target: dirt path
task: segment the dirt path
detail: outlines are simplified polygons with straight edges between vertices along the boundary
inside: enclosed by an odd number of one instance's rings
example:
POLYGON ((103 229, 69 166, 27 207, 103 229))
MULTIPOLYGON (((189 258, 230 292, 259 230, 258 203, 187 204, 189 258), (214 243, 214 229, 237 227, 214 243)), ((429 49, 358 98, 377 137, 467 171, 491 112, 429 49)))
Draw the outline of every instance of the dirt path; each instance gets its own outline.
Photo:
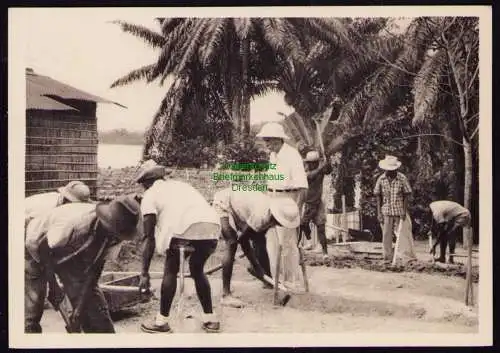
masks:
MULTIPOLYGON (((214 304, 217 312, 222 318, 223 332, 293 333, 298 332, 398 332, 447 333, 473 333, 478 331, 477 309, 468 310, 463 304, 464 280, 457 277, 416 273, 387 273, 371 271, 356 268, 346 269, 336 269, 328 267, 309 267, 311 289, 310 293, 295 294, 285 308, 277 308, 272 305, 272 291, 263 289, 261 284, 246 273, 244 269, 246 262, 240 261, 236 268, 233 286, 234 293, 247 303, 244 309, 221 308, 219 304, 221 284, 219 275, 210 276, 214 295, 214 304)), ((186 288, 187 295, 181 320, 175 320, 172 325, 176 332, 201 332, 198 319, 200 310, 192 281, 187 279, 186 288), (182 319, 186 315, 193 317, 182 319)), ((154 298, 150 303, 138 305, 134 310, 123 314, 121 318, 116 318, 115 324, 118 332, 139 332, 140 321, 154 316, 160 303, 154 298)), ((46 310, 42 323, 45 332, 64 332, 62 322, 54 311, 46 310)), ((160 281, 155 279, 152 284, 158 295, 160 281)), ((177 308, 174 301, 173 311, 177 308)))

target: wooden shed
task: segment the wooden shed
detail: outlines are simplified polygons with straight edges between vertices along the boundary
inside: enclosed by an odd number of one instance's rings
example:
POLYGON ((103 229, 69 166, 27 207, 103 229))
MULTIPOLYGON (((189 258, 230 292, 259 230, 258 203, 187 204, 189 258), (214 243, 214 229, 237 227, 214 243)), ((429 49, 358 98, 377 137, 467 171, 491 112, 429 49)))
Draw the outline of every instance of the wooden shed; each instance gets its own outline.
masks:
POLYGON ((87 184, 91 190, 91 196, 95 199, 97 192, 98 167, 97 163, 98 137, 96 111, 97 103, 108 103, 119 104, 82 91, 48 77, 35 73, 32 69, 26 68, 26 130, 25 173, 25 197, 38 193, 53 191, 72 180, 79 180, 87 184))

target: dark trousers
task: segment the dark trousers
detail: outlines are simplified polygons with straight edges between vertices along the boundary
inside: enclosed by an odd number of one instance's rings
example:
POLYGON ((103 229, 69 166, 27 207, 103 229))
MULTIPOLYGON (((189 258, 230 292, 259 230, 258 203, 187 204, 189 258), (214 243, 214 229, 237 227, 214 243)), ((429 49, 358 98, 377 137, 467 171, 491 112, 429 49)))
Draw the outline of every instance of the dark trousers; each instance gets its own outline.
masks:
MULTIPOLYGON (((107 302, 103 293, 96 282, 90 289, 83 308, 80 319, 81 326, 84 333, 115 333, 114 326, 110 314, 107 302)), ((81 296, 84 284, 87 279, 87 275, 85 275, 81 266, 74 266, 73 260, 57 267, 56 271, 64 287, 64 290, 70 301, 73 307, 76 307, 81 296)))
POLYGON ((439 260, 445 261, 446 255, 446 251, 447 247, 449 248, 450 260, 453 260, 453 256, 452 256, 455 252, 457 233, 462 229, 459 227, 454 228, 456 229, 449 231, 453 228, 454 222, 440 223, 436 223, 433 219, 432 228, 431 227, 434 238, 439 239, 440 253, 439 260))
POLYGON ((25 281, 24 292, 25 314, 25 333, 42 333, 42 328, 40 324, 44 309, 44 305, 47 292, 47 279, 42 265, 35 261, 27 251, 25 251, 25 281))
POLYGON ((251 238, 252 246, 255 252, 258 261, 267 276, 272 277, 271 272, 270 266, 270 262, 267 250, 266 232, 259 232, 254 234, 251 238))
MULTIPOLYGON (((217 247, 217 240, 187 240, 173 237, 171 241, 169 248, 166 253, 164 269, 164 275, 161 288, 160 313, 164 316, 169 316, 170 311, 177 287, 177 277, 180 267, 180 255, 179 246, 189 246, 195 249, 190 255, 189 262, 190 274, 194 281, 196 292, 204 313, 209 314, 213 313, 211 289, 210 284, 204 270, 205 263, 217 247)), ((185 257, 189 256, 186 252, 185 257)))

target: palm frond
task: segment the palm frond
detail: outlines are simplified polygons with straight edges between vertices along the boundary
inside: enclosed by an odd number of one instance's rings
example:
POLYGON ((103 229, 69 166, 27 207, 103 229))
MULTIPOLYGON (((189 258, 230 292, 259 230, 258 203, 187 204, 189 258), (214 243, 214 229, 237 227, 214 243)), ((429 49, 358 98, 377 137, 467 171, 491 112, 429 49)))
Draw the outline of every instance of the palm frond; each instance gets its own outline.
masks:
POLYGON ((113 24, 117 24, 121 28, 123 32, 129 33, 144 40, 148 44, 155 48, 161 48, 165 43, 165 38, 161 34, 154 31, 146 27, 122 21, 116 20, 118 21, 112 21, 113 24))
POLYGON ((194 20, 196 19, 185 19, 176 26, 168 35, 165 39, 166 41, 158 58, 155 69, 151 75, 155 77, 161 74, 162 76, 161 85, 168 75, 172 73, 172 64, 167 71, 167 64, 173 61, 179 53, 178 52, 179 46, 185 44, 185 39, 190 35, 190 31, 195 23, 194 20))
POLYGON ((224 18, 220 19, 216 18, 211 20, 212 23, 207 31, 207 36, 206 43, 203 48, 203 51, 201 51, 201 62, 203 66, 208 66, 216 59, 217 55, 222 48, 222 40, 228 24, 231 19, 224 18))
POLYGON ((162 33, 165 37, 171 34, 172 31, 183 23, 187 19, 183 18, 163 18, 160 23, 161 27, 161 31, 162 33))
POLYGON ((279 85, 277 82, 271 82, 273 81, 266 82, 263 81, 259 82, 254 82, 250 85, 249 86, 249 92, 250 96, 254 99, 256 97, 263 97, 267 95, 272 92, 276 93, 280 92, 279 85))
POLYGON ((275 52, 285 53, 299 61, 304 61, 305 55, 302 49, 298 46, 297 41, 291 40, 292 34, 288 32, 287 28, 286 28, 282 19, 268 18, 264 18, 262 21, 262 31, 265 39, 268 44, 272 47, 275 52))
POLYGON ((210 23, 211 19, 200 19, 187 42, 189 44, 184 52, 180 61, 175 68, 174 74, 179 75, 186 69, 187 65, 196 60, 196 55, 198 47, 205 30, 210 23))
POLYGON ((113 88, 127 85, 133 82, 149 78, 155 66, 154 64, 150 65, 147 65, 140 68, 132 71, 126 75, 118 79, 111 84, 110 88, 113 88))
POLYGON ((304 21, 312 35, 317 38, 326 42, 335 47, 340 47, 347 51, 357 52, 355 48, 352 44, 352 36, 350 28, 346 27, 339 19, 333 18, 311 18, 309 19, 304 19, 304 21))
POLYGON ((439 95, 441 92, 439 87, 443 81, 446 69, 446 52, 443 50, 439 50, 431 57, 426 60, 416 77, 413 85, 414 87, 414 111, 413 124, 420 125, 435 114, 439 95))
POLYGON ((364 124, 368 124, 384 115, 388 109, 395 109, 401 103, 401 99, 409 92, 412 80, 423 63, 428 46, 432 42, 433 38, 429 36, 428 29, 420 17, 409 24, 408 35, 410 44, 406 44, 403 51, 393 63, 387 61, 387 69, 384 75, 380 76, 377 82, 377 88, 373 97, 366 110, 364 124))
POLYGON ((252 30, 253 25, 252 20, 251 18, 236 18, 234 19, 233 19, 235 30, 237 36, 240 41, 244 39, 248 38, 252 30))

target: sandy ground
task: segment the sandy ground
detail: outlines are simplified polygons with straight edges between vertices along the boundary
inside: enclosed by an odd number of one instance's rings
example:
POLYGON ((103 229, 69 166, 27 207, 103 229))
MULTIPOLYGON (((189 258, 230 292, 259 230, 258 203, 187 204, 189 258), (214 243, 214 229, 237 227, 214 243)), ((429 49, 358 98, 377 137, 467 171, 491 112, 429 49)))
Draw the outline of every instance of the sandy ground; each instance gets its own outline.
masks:
MULTIPOLYGON (((273 290, 263 289, 261 283, 246 273, 247 260, 239 260, 236 265, 233 280, 233 293, 247 304, 241 309, 220 306, 221 285, 220 272, 210 276, 215 310, 221 319, 223 332, 242 333, 255 332, 264 333, 323 332, 371 332, 474 333, 478 330, 477 306, 468 309, 464 304, 464 291, 463 266, 433 266, 428 263, 429 258, 423 242, 417 244, 418 263, 406 272, 394 269, 385 271, 378 259, 367 260, 366 256, 359 258, 350 258, 337 247, 330 246, 332 262, 322 264, 313 260, 317 257, 311 251, 307 258, 315 266, 308 266, 310 293, 305 293, 301 290, 296 291, 286 307, 273 307, 272 302, 273 290), (371 270, 353 265, 368 260, 371 270), (342 268, 341 263, 351 263, 350 268, 342 268), (436 271, 421 271, 432 267, 436 271)), ((187 278, 185 299, 180 311, 175 299, 172 311, 174 332, 201 333, 199 317, 200 309, 192 281, 187 278)), ((159 307, 158 298, 153 298, 151 302, 137 305, 132 309, 114 315, 116 330, 120 332, 140 332, 139 326, 141 322, 154 316, 159 307)), ((42 321, 44 332, 64 332, 63 324, 57 313, 47 308, 42 321)), ((151 271, 160 271, 162 267, 161 259, 155 259, 151 271)), ((161 280, 151 280, 157 297, 161 280)), ((133 270, 139 264, 135 263, 128 267, 133 270)), ((457 258, 457 262, 465 262, 465 258, 457 258)), ((477 282, 473 291, 477 294, 477 282)), ((460 248, 456 253, 465 253, 460 248)), ((477 257, 473 263, 477 266, 477 257)))

